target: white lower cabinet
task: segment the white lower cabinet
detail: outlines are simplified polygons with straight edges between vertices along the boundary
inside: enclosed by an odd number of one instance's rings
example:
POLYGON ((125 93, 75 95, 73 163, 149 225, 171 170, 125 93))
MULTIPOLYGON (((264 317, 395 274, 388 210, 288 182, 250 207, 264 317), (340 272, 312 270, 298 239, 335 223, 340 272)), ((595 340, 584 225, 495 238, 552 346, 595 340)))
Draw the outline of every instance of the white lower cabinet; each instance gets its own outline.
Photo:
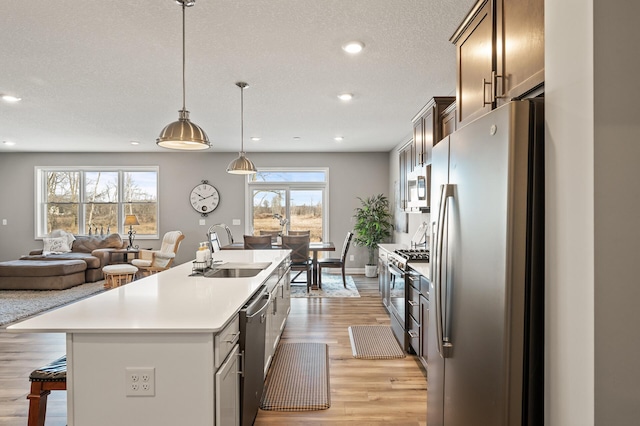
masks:
POLYGON ((236 345, 231 352, 225 361, 215 374, 215 424, 218 426, 235 426, 240 424, 240 374, 239 351, 239 345, 236 345))
POLYGON ((285 326, 288 315, 290 311, 290 286, 289 265, 285 264, 278 268, 277 275, 277 284, 270 290, 271 294, 271 301, 267 310, 266 321, 265 358, 264 373, 265 377, 275 354, 276 349, 285 326))

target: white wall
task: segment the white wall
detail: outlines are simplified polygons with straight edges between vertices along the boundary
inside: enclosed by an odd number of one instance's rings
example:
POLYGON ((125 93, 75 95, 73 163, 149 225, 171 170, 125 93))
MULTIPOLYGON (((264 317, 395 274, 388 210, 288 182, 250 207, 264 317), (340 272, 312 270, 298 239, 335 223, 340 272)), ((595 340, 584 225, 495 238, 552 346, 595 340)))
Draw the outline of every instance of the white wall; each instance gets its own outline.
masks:
POLYGON ((552 426, 581 426, 594 425, 594 289, 593 140, 593 37, 591 0, 546 0, 545 5, 545 74, 546 156, 546 361, 545 389, 546 424, 552 426))
POLYGON ((554 426, 621 425, 636 425, 640 416, 640 369, 637 362, 640 346, 637 329, 640 322, 640 284, 638 276, 640 229, 639 223, 640 199, 640 107, 636 97, 640 90, 640 57, 637 53, 637 18, 640 14, 640 3, 623 0, 549 0, 545 2, 546 29, 547 219, 547 407, 546 424, 554 426))

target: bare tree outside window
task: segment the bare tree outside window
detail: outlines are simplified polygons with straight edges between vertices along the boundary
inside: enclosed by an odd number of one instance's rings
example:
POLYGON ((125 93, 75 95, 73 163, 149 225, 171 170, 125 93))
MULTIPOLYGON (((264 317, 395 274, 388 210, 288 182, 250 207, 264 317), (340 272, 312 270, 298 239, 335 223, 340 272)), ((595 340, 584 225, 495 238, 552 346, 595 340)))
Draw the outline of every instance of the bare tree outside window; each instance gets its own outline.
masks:
POLYGON ((252 199, 251 223, 253 235, 259 235, 261 231, 281 231, 281 225, 280 216, 287 224, 285 232, 289 230, 303 231, 310 230, 311 241, 323 241, 325 221, 326 221, 323 200, 327 185, 327 173, 323 170, 259 170, 256 174, 249 177, 248 185, 251 189, 252 199))
POLYGON ((104 170, 43 170, 43 179, 38 183, 46 185, 37 193, 42 194, 37 202, 41 213, 38 217, 38 229, 46 234, 56 229, 62 229, 75 234, 114 233, 126 234, 129 229, 124 229, 123 221, 126 214, 135 214, 140 224, 136 229, 137 235, 158 235, 157 213, 158 209, 157 189, 158 177, 158 170, 121 170, 114 168, 108 168, 104 170))

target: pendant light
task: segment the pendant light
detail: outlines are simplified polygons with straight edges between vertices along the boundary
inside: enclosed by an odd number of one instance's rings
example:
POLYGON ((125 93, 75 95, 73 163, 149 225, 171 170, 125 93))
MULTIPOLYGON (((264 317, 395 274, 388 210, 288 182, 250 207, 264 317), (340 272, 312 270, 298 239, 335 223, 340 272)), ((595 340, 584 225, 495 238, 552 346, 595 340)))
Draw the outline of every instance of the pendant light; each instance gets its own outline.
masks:
POLYGON ((202 150, 210 148, 210 143, 206 134, 203 129, 189 120, 189 111, 186 110, 185 103, 185 42, 185 8, 195 5, 195 0, 175 0, 182 8, 183 45, 182 48, 183 53, 182 70, 183 105, 179 113, 179 120, 171 123, 162 130, 156 141, 158 145, 165 148, 181 150, 202 150))
POLYGON ((237 82, 236 84, 241 90, 241 150, 239 153, 239 157, 232 161, 227 168, 227 172, 233 174, 253 174, 257 172, 255 166, 245 155, 243 144, 244 140, 244 117, 243 94, 245 88, 249 85, 244 82, 237 82))

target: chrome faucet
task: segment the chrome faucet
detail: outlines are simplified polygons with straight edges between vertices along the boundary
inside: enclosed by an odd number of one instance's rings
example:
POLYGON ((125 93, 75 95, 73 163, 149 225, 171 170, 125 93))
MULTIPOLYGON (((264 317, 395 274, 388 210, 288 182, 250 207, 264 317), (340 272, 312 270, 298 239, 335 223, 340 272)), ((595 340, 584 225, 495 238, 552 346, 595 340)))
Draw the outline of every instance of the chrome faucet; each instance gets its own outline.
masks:
POLYGON ((230 229, 226 224, 222 223, 218 223, 218 224, 211 225, 208 229, 207 234, 207 241, 211 241, 211 235, 214 229, 216 228, 220 228, 224 229, 227 235, 229 244, 233 244, 234 240, 233 239, 232 233, 230 229))

